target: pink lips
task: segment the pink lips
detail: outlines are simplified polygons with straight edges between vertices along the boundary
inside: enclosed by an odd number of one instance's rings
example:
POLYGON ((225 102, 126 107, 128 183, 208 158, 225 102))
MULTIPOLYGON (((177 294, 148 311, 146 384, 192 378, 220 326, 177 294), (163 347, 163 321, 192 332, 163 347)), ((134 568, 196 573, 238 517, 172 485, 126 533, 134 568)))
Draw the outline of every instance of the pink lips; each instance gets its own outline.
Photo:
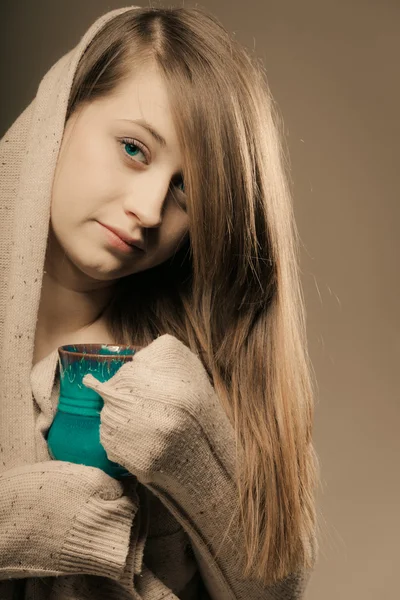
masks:
MULTIPOLYGON (((136 252, 143 252, 143 249, 138 246, 144 244, 139 240, 135 240, 128 244, 126 241, 124 241, 116 231, 103 224, 99 222, 103 230, 110 245, 119 250, 127 254, 132 254, 136 252)), ((123 235, 128 238, 125 234, 121 234, 123 235)))

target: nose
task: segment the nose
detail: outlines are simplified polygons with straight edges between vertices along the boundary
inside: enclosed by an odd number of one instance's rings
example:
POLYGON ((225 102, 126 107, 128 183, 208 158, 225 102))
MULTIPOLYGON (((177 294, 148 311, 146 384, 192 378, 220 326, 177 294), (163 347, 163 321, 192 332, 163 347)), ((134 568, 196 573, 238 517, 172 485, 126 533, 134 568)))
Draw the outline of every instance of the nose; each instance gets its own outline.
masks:
POLYGON ((131 190, 125 204, 125 210, 134 214, 144 228, 155 228, 161 225, 166 202, 170 186, 170 179, 166 177, 155 182, 153 176, 152 181, 145 183, 144 180, 139 185, 135 185, 134 190, 131 190))

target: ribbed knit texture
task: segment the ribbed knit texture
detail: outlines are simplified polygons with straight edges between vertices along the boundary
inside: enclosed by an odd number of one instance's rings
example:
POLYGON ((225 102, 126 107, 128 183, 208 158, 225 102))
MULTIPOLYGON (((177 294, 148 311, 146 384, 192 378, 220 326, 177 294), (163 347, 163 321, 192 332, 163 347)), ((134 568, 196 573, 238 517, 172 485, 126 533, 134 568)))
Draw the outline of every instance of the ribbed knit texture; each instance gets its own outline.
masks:
POLYGON ((139 499, 132 486, 131 497, 125 495, 123 485, 98 469, 61 461, 50 461, 15 467, 0 474, 0 580, 12 577, 21 577, 83 573, 106 576, 118 580, 129 589, 133 590, 134 562, 127 561, 128 553, 134 554, 137 535, 131 535, 132 521, 137 531, 141 519, 134 519, 139 507, 139 499))
POLYGON ((177 600, 299 600, 307 577, 299 574, 268 588, 240 576, 245 554, 242 536, 236 524, 237 491, 234 482, 236 456, 233 431, 198 358, 173 336, 162 336, 138 353, 107 382, 102 384, 89 375, 84 382, 102 395, 105 402, 101 415, 101 440, 110 459, 124 465, 134 476, 118 482, 98 469, 60 461, 51 461, 45 438, 56 411, 59 391, 56 350, 32 368, 33 351, 49 225, 52 183, 62 137, 70 89, 79 59, 98 30, 118 14, 138 7, 131 6, 108 12, 93 23, 76 46, 59 59, 43 77, 35 97, 0 140, 0 585, 0 600, 177 600))

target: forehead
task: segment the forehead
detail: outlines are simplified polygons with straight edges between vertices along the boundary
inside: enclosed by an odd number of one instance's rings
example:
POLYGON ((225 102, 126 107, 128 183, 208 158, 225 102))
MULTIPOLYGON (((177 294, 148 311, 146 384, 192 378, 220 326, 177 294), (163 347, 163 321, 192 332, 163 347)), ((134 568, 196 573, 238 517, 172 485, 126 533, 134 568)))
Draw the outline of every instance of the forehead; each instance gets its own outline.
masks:
POLYGON ((165 109, 169 109, 169 101, 163 80, 156 66, 147 65, 135 70, 123 80, 109 97, 110 101, 116 104, 121 105, 134 102, 135 104, 144 102, 148 105, 150 110, 154 110, 155 107, 160 106, 165 109))
POLYGON ((103 116, 110 120, 116 120, 144 119, 165 138, 169 149, 179 147, 171 112, 171 107, 165 84, 156 67, 148 65, 130 74, 128 78, 119 84, 112 94, 101 100, 97 105, 103 116))

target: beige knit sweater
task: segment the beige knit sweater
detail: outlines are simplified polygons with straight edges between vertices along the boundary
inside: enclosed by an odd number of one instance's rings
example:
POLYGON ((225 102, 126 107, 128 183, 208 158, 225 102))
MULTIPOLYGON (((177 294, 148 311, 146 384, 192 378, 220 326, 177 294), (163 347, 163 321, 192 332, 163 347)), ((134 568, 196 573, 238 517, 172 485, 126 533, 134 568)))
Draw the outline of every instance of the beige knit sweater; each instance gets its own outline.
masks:
POLYGON ((101 440, 110 459, 124 465, 134 477, 119 482, 98 469, 50 459, 45 438, 56 411, 59 389, 57 349, 32 367, 34 337, 38 311, 49 222, 52 179, 62 136, 68 96, 78 60, 95 33, 117 14, 136 7, 126 7, 103 14, 88 30, 77 45, 53 65, 41 81, 35 98, 7 131, 0 143, 1 176, 0 229, 0 600, 89 600, 116 599, 171 600, 177 598, 192 600, 294 600, 302 597, 309 574, 296 574, 274 586, 264 587, 240 576, 244 554, 243 537, 235 526, 223 539, 235 514, 237 491, 234 484, 235 448, 233 431, 198 358, 177 339, 167 334, 158 338, 126 364, 106 384, 86 375, 85 384, 96 389, 105 401, 101 416, 101 440))

